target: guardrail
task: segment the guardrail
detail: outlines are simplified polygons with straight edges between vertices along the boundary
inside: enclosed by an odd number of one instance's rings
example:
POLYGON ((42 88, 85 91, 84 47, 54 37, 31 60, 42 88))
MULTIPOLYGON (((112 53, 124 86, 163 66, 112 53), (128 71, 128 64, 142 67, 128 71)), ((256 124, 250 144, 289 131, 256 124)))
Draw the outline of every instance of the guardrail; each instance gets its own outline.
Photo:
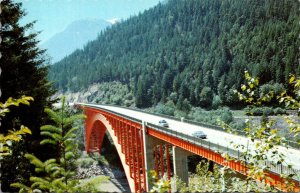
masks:
POLYGON ((105 111, 119 116, 125 118, 129 120, 137 123, 142 124, 142 120, 134 118, 135 117, 126 116, 128 115, 121 114, 117 112, 113 111, 107 109, 92 105, 93 104, 87 104, 89 105, 85 104, 84 105, 82 104, 81 104, 82 106, 91 107, 105 111))
MULTIPOLYGON (((173 136, 182 140, 184 140, 207 149, 211 151, 213 151, 217 153, 225 153, 239 161, 241 161, 247 164, 247 161, 240 155, 244 154, 238 150, 235 150, 228 147, 223 146, 219 144, 213 143, 209 141, 202 139, 189 135, 179 132, 163 127, 154 124, 148 123, 146 123, 147 127, 149 127, 160 132, 165 133, 171 136, 173 136)), ((266 167, 268 171, 279 174, 294 174, 296 175, 292 178, 295 179, 293 180, 300 181, 300 170, 294 169, 289 167, 282 164, 276 164, 269 161, 264 161, 266 162, 262 163, 261 167, 265 166, 266 167)))
MULTIPOLYGON (((153 113, 144 111, 139 109, 133 108, 124 107, 120 106, 113 105, 101 104, 102 106, 115 107, 131 110, 138 112, 146 113, 147 114, 159 116, 164 118, 173 119, 171 120, 181 121, 181 119, 171 116, 157 113, 153 113)), ((187 119, 184 119, 183 122, 198 126, 205 127, 211 129, 212 129, 226 133, 227 133, 222 127, 205 123, 201 122, 198 122, 187 119)), ((298 150, 300 150, 300 144, 299 144, 296 142, 287 140, 283 140, 283 142, 287 144, 288 146, 298 150)), ((241 130, 233 130, 233 134, 236 134, 240 136, 246 136, 245 132, 241 130)))
MULTIPOLYGON (((240 161, 247 163, 241 156, 242 154, 243 153, 238 150, 234 150, 228 147, 223 146, 219 144, 213 143, 209 141, 202 139, 189 135, 164 127, 150 123, 146 123, 146 126, 163 133, 165 133, 171 136, 173 136, 182 140, 184 140, 207 149, 211 151, 213 151, 217 153, 226 153, 232 157, 240 161)), ((294 180, 299 181, 300 181, 300 170, 294 169, 289 167, 282 164, 275 164, 269 161, 265 161, 262 165, 262 166, 266 166, 267 170, 278 174, 296 174, 293 178, 294 180)), ((142 120, 131 117, 120 113, 103 108, 89 104, 89 105, 84 104, 86 105, 81 105, 84 106, 91 107, 105 111, 116 115, 122 117, 140 124, 142 124, 142 120)), ((105 106, 111 106, 115 107, 116 106, 110 105, 102 105, 105 106)), ((125 109, 134 110, 128 108, 123 107, 121 107, 125 109)), ((135 111, 142 112, 144 111, 137 110, 135 111)), ((177 118, 173 118, 171 119, 177 120, 177 118)), ((153 113, 149 113, 147 114, 151 114, 153 113)))

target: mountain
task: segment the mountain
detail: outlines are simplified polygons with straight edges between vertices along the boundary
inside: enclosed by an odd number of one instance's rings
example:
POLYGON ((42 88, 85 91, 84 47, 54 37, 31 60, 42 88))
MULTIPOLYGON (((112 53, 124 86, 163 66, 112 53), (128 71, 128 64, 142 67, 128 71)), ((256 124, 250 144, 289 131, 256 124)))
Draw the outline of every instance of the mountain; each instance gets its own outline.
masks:
POLYGON ((56 62, 75 51, 77 49, 83 48, 84 45, 89 41, 94 40, 101 31, 105 29, 112 24, 111 22, 99 19, 86 19, 84 20, 80 20, 72 22, 64 31, 59 33, 55 35, 43 44, 41 46, 42 48, 47 49, 47 54, 52 58, 52 62, 56 62))
POLYGON ((281 87, 288 82, 290 73, 300 75, 300 67, 298 62, 300 41, 298 37, 300 32, 298 8, 300 3, 296 0, 196 0, 170 0, 125 21, 114 25, 103 33, 95 40, 87 44, 83 50, 78 50, 54 65, 50 69, 49 79, 55 81, 58 89, 62 91, 79 91, 94 83, 118 81, 129 86, 134 95, 137 107, 148 107, 158 103, 172 101, 179 109, 188 104, 195 106, 208 107, 215 103, 232 106, 241 104, 232 90, 239 88, 244 81, 244 71, 248 70, 252 75, 259 77, 261 84, 268 84, 270 88, 281 87))

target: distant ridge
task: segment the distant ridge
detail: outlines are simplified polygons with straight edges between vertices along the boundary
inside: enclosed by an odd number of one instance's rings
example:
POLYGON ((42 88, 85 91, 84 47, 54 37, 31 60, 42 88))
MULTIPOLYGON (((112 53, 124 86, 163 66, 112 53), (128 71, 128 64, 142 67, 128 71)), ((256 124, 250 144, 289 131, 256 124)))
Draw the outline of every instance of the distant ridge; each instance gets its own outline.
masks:
POLYGON ((47 54, 52 58, 51 62, 54 63, 60 60, 66 56, 70 54, 77 49, 83 48, 84 45, 89 41, 96 39, 97 35, 104 29, 111 25, 117 21, 117 19, 112 19, 113 22, 107 21, 100 19, 85 19, 83 20, 78 20, 71 23, 65 30, 61 32, 56 34, 47 41, 40 46, 44 49, 47 49, 47 54))

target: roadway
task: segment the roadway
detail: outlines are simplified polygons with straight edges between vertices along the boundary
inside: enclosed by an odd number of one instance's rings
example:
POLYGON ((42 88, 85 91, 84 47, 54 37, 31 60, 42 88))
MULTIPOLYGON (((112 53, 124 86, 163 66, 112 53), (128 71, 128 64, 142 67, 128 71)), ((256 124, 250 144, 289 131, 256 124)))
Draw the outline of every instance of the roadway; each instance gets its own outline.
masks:
MULTIPOLYGON (((191 136, 193 132, 200 130, 207 134, 207 140, 213 143, 232 149, 238 149, 233 147, 233 144, 240 144, 246 147, 248 146, 248 150, 254 150, 255 148, 256 142, 252 142, 245 137, 240 136, 208 128, 174 120, 173 119, 163 118, 157 115, 153 115, 146 113, 140 112, 133 110, 112 106, 99 105, 95 105, 89 104, 89 106, 101 107, 101 108, 116 112, 128 116, 145 121, 146 122, 158 125, 159 120, 165 119, 169 124, 169 128, 175 131, 183 133, 191 136)), ((277 147, 279 151, 285 155, 285 159, 286 163, 292 165, 294 169, 300 170, 300 150, 293 149, 279 146, 281 147, 277 147)), ((277 159, 276 156, 278 157, 278 153, 272 160, 277 159)), ((270 161, 270 153, 267 159, 270 161)), ((243 151, 242 148, 238 150, 243 151)))

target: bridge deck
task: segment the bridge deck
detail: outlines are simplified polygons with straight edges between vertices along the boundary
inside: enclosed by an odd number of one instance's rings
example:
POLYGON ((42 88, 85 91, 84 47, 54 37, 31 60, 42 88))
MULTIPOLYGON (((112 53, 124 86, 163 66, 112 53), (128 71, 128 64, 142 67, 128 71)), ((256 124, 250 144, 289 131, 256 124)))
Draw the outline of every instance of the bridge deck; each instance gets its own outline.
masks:
MULTIPOLYGON (((232 144, 243 144, 246 148, 247 144, 250 150, 254 150, 255 143, 248 141, 248 139, 244 137, 219 131, 204 127, 186 123, 167 118, 163 118, 169 123, 169 129, 162 128, 161 133, 169 133, 164 135, 167 136, 174 136, 179 137, 188 142, 193 143, 199 147, 210 148, 214 149, 216 152, 221 151, 227 151, 234 157, 238 157, 241 150, 235 149, 232 144), (192 133, 199 130, 204 131, 207 135, 209 139, 203 140, 195 139, 192 135, 192 133)), ((149 123, 150 127, 153 123, 155 128, 160 128, 156 126, 162 118, 156 115, 146 113, 120 107, 101 105, 93 105, 89 104, 88 107, 93 107, 105 109, 109 111, 135 119, 149 123)), ((278 147, 279 151, 285 153, 287 163, 292 165, 298 174, 296 178, 299 182, 300 170, 300 150, 282 147, 278 147)), ((275 172, 277 171, 281 173, 283 169, 288 173, 292 172, 290 169, 283 165, 278 167, 274 167, 271 169, 275 172)), ((238 171, 244 168, 239 168, 238 171)))
MULTIPOLYGON (((236 135, 207 128, 183 122, 180 122, 172 119, 162 118, 156 115, 152 115, 147 113, 144 113, 133 110, 118 107, 101 105, 96 105, 96 106, 116 112, 145 121, 145 122, 150 123, 157 125, 159 120, 164 119, 169 123, 169 129, 179 133, 183 133, 191 136, 193 132, 201 130, 205 132, 209 138, 205 139, 215 144, 219 144, 221 146, 227 147, 230 149, 237 149, 233 147, 233 144, 240 144, 246 147, 248 142, 248 148, 255 149, 255 143, 251 142, 245 137, 236 135)), ((286 157, 287 164, 291 164, 294 169, 300 170, 300 150, 295 149, 291 148, 287 149, 286 147, 279 147, 280 151, 283 152, 286 157)))

